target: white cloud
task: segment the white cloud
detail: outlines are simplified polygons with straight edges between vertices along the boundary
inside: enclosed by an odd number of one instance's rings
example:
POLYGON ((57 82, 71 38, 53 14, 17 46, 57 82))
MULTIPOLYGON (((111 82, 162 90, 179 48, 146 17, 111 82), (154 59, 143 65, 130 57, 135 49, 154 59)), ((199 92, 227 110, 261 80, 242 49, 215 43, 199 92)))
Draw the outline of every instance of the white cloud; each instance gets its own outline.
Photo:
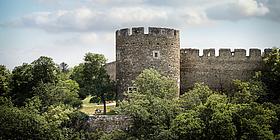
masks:
POLYGON ((10 22, 6 23, 6 26, 10 26, 35 28, 39 28, 45 30, 49 32, 81 32, 96 31, 100 31, 109 30, 115 27, 117 27, 133 24, 145 25, 151 23, 157 24, 158 23, 167 21, 167 13, 163 9, 159 9, 155 8, 146 9, 142 7, 128 8, 125 7, 121 8, 117 8, 98 10, 100 11, 90 9, 86 7, 76 9, 72 10, 60 10, 52 12, 38 12, 34 13, 24 16, 17 20, 10 22))
POLYGON ((262 16, 268 13, 269 11, 269 9, 263 5, 263 3, 258 2, 254 0, 238 0, 236 4, 236 7, 238 11, 239 9, 241 13, 246 16, 262 16))
POLYGON ((87 4, 88 3, 92 3, 94 5, 98 4, 101 5, 128 5, 137 4, 141 4, 145 2, 145 0, 128 0, 130 1, 126 0, 85 0, 87 4))
POLYGON ((266 7, 268 7, 270 12, 264 17, 264 18, 279 22, 280 20, 280 1, 278 0, 258 0, 258 1, 263 3, 266 7))
POLYGON ((263 16, 269 13, 269 9, 262 3, 255 0, 235 0, 227 3, 223 3, 213 7, 209 8, 206 10, 207 14, 209 17, 210 18, 221 20, 238 20, 246 18, 261 16, 263 16))
POLYGON ((85 32, 83 33, 79 33, 75 35, 73 35, 69 37, 56 39, 54 43, 56 44, 54 45, 67 46, 77 46, 86 47, 97 48, 101 46, 114 46, 114 33, 101 33, 97 34, 93 32, 85 32))
POLYGON ((189 25, 211 25, 215 22, 211 20, 210 20, 207 16, 205 12, 201 10, 196 10, 188 9, 190 10, 186 10, 184 15, 182 16, 185 22, 189 25))
MULTIPOLYGON (((270 17, 270 19, 276 18, 278 21, 280 16, 279 11, 280 3, 275 0, 229 0, 225 1, 209 0, 176 0, 172 1, 168 0, 130 0, 132 1, 118 0, 113 1, 107 0, 85 0, 80 3, 78 7, 73 9, 31 13, 16 20, 9 22, 4 25, 0 23, 0 26, 37 28, 50 32, 107 32, 107 31, 111 32, 119 28, 135 26, 160 26, 178 28, 195 25, 204 26, 211 25, 217 21, 214 20, 229 20, 234 21, 254 17, 270 17)), ((38 0, 42 2, 47 0, 38 0)))
POLYGON ((60 10, 53 12, 37 12, 23 17, 16 21, 14 22, 18 22, 20 23, 16 25, 20 25, 24 27, 28 27, 41 28, 47 31, 55 32, 64 31, 78 31, 87 30, 93 26, 95 25, 97 19, 101 17, 102 17, 98 11, 94 11, 87 8, 78 8, 80 9, 68 10, 60 10))
POLYGON ((123 23, 132 22, 147 22, 155 20, 165 20, 169 17, 167 17, 167 13, 164 10, 160 9, 147 9, 140 7, 134 7, 132 8, 114 8, 108 13, 110 17, 116 20, 116 22, 125 22, 123 23))
POLYGON ((82 35, 78 38, 82 44, 87 44, 92 45, 98 41, 98 37, 97 34, 93 33, 86 33, 88 34, 84 34, 82 35))

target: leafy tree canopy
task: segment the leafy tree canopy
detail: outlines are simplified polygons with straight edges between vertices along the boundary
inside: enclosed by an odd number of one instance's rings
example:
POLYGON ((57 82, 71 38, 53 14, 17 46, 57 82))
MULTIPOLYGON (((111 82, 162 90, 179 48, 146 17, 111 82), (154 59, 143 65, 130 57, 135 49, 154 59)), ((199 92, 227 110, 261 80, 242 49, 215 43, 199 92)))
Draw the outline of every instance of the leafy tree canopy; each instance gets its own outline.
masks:
POLYGON ((177 87, 175 82, 167 77, 161 75, 160 73, 153 69, 146 69, 138 76, 134 82, 134 84, 137 88, 137 89, 140 94, 144 94, 154 96, 161 98, 171 99, 176 97, 176 94, 178 91, 177 87))
POLYGON ((173 85, 173 81, 169 80, 168 78, 161 75, 156 71, 152 69, 148 69, 143 71, 136 79, 134 82, 138 90, 131 94, 128 94, 127 100, 121 102, 118 112, 122 114, 125 114, 133 117, 134 125, 131 131, 131 135, 136 137, 140 139, 162 139, 168 135, 168 131, 171 126, 171 122, 179 112, 179 108, 177 104, 175 104, 176 90, 177 90, 173 85))
POLYGON ((79 84, 80 88, 79 94, 81 98, 85 98, 87 95, 91 95, 96 98, 101 98, 102 101, 104 105, 104 113, 106 113, 106 100, 111 99, 114 97, 115 93, 114 86, 114 82, 110 80, 109 76, 106 71, 105 67, 106 61, 104 55, 91 53, 87 53, 84 58, 84 63, 80 64, 80 65, 75 67, 70 77, 74 80, 79 84))
POLYGON ((8 92, 10 88, 9 87, 10 80, 11 76, 10 72, 4 65, 0 65, 0 95, 6 95, 8 92))
POLYGON ((264 82, 267 87, 268 91, 268 96, 266 96, 262 99, 265 101, 269 101, 275 103, 280 103, 280 64, 280 49, 278 48, 273 48, 271 53, 264 58, 265 68, 267 68, 263 71, 262 72, 260 76, 261 80, 264 82))

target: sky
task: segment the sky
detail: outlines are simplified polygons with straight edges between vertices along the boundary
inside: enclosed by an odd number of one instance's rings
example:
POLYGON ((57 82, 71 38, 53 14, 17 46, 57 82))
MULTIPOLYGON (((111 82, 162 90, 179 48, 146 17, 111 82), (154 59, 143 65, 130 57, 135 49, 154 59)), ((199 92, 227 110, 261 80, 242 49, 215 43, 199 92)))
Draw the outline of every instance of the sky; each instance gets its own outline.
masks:
POLYGON ((181 48, 196 48, 201 50, 211 48, 231 48, 229 49, 240 48, 248 50, 251 48, 257 48, 262 49, 280 46, 280 0, 0 0, 0 64, 4 65, 11 69, 24 63, 30 63, 41 56, 49 56, 58 64, 64 61, 72 67, 82 62, 84 55, 88 52, 104 54, 108 62, 115 61, 115 31, 122 28, 141 27, 163 27, 172 28, 180 30, 180 34, 181 48))

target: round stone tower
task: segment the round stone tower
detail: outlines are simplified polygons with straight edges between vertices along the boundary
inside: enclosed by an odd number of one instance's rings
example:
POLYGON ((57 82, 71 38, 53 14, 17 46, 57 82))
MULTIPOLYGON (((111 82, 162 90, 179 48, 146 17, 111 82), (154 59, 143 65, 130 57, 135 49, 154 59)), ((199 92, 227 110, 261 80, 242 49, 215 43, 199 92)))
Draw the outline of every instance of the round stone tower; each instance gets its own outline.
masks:
POLYGON ((162 74, 169 77, 174 80, 177 84, 178 88, 178 95, 179 93, 180 71, 180 50, 179 31, 174 29, 162 28, 148 27, 148 34, 144 34, 144 27, 138 27, 131 30, 127 28, 125 29, 121 29, 116 31, 116 72, 117 90, 117 94, 119 99, 123 99, 123 93, 127 91, 129 93, 136 89, 133 87, 132 82, 144 69, 153 68, 158 71, 162 74))

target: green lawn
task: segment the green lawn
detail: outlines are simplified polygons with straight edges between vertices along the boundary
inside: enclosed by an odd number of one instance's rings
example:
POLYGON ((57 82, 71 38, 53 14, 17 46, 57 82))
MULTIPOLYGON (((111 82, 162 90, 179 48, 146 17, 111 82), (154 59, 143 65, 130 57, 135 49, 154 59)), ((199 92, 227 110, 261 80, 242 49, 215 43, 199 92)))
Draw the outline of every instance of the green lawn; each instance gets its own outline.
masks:
MULTIPOLYGON (((81 111, 89 115, 90 115, 94 114, 96 109, 97 109, 103 110, 103 104, 101 104, 99 105, 95 103, 91 103, 89 102, 92 97, 90 96, 87 97, 83 100, 81 101, 83 102, 82 107, 80 110, 81 111)), ((111 110, 115 108, 115 102, 108 104, 106 106, 107 111, 105 112, 110 112, 111 110)))

